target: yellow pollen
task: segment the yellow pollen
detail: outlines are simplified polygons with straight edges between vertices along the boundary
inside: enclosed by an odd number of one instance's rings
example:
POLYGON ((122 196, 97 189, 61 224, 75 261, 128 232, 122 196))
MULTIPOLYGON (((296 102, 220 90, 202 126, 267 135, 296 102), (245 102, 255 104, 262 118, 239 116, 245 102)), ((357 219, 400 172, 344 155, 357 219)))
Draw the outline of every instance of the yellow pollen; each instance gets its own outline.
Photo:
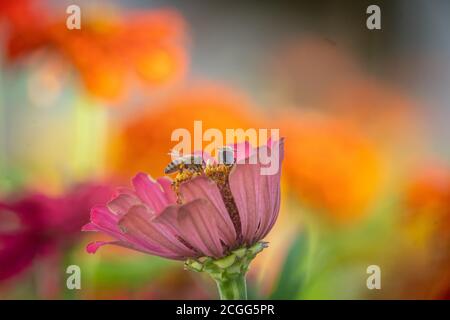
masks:
POLYGON ((182 203, 181 195, 179 191, 179 188, 182 183, 202 174, 202 172, 192 171, 188 170, 184 170, 179 172, 178 172, 172 183, 172 188, 176 194, 177 196, 177 203, 180 204, 182 203))
POLYGON ((228 176, 232 168, 232 165, 219 164, 217 165, 210 165, 206 167, 204 171, 205 175, 215 182, 216 182, 217 185, 222 186, 226 184, 228 179, 228 176))
POLYGON ((204 175, 213 180, 220 188, 227 184, 228 176, 233 166, 222 164, 214 164, 212 165, 208 165, 202 170, 197 171, 187 170, 183 170, 178 172, 174 179, 172 183, 172 188, 177 195, 177 201, 180 205, 183 202, 179 190, 181 184, 194 178, 201 175, 204 175))

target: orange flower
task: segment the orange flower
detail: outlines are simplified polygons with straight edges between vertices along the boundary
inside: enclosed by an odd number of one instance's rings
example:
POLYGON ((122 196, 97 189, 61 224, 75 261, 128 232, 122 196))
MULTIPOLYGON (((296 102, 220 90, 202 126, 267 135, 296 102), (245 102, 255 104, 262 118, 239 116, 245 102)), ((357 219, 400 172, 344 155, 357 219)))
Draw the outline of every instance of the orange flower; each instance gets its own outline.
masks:
POLYGON ((344 117, 375 137, 380 141, 398 147, 398 144, 413 143, 413 147, 416 148, 418 140, 421 135, 421 123, 418 116, 417 110, 417 106, 412 100, 393 89, 371 80, 363 79, 362 80, 350 82, 337 87, 327 98, 323 103, 323 107, 332 113, 337 114, 341 117, 344 117))
MULTIPOLYGON (((243 128, 258 128, 260 120, 246 101, 238 95, 228 89, 209 85, 210 86, 199 86, 184 90, 175 97, 148 108, 146 113, 140 114, 126 122, 115 135, 110 151, 111 155, 110 160, 111 168, 113 172, 126 179, 140 171, 144 171, 156 176, 162 175, 165 167, 170 161, 169 151, 178 143, 171 141, 171 133, 178 128, 186 128, 193 134, 194 121, 201 120, 203 131, 209 128, 218 128, 225 135, 225 129, 243 128)), ((209 143, 204 143, 204 147, 209 143)))
POLYGON ((401 225, 405 232, 406 238, 410 246, 409 250, 414 257, 414 262, 423 268, 415 273, 415 280, 420 279, 420 292, 424 293, 426 299, 448 299, 450 291, 450 199, 450 167, 438 161, 432 161, 415 168, 409 178, 405 187, 404 201, 405 215, 401 225))
POLYGON ((14 59, 26 52, 32 51, 44 45, 46 40, 43 34, 43 28, 48 22, 48 17, 46 14, 46 9, 41 11, 37 10, 37 3, 33 0, 18 0, 14 1, 4 0, 0 0, 0 26, 5 27, 6 31, 2 33, 3 38, 5 36, 7 53, 8 58, 14 59))
POLYGON ((79 71, 80 77, 88 91, 95 96, 106 99, 116 99, 123 96, 128 90, 127 86, 129 81, 135 77, 140 79, 151 88, 168 84, 179 79, 185 73, 187 62, 185 47, 185 27, 183 19, 176 12, 169 10, 153 10, 138 12, 130 12, 120 15, 105 13, 101 15, 87 13, 83 15, 82 26, 80 30, 69 30, 66 26, 66 17, 38 19, 39 23, 36 28, 32 19, 26 27, 13 28, 7 44, 8 56, 13 60, 30 53, 40 48, 48 48, 62 55, 72 65, 79 71))
POLYGON ((309 206, 324 213, 335 221, 341 222, 353 220, 365 215, 373 201, 379 187, 381 174, 381 163, 374 146, 358 131, 346 123, 335 119, 310 115, 290 114, 281 120, 282 135, 289 141, 290 147, 286 150, 285 170, 287 178, 300 199, 309 206))
POLYGON ((435 228, 442 230, 442 234, 447 234, 450 230, 450 167, 438 163, 434 163, 417 169, 410 179, 406 187, 405 203, 408 213, 411 218, 424 218, 431 222, 435 228))

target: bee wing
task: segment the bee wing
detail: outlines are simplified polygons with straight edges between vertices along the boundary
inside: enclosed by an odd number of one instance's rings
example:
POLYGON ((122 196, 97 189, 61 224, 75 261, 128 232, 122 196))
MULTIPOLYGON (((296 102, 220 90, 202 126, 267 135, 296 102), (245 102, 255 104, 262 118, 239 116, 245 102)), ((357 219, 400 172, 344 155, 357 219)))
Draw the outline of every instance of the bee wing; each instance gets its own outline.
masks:
POLYGON ((169 151, 170 152, 166 154, 170 155, 173 159, 174 157, 177 158, 181 157, 180 153, 176 150, 173 150, 173 149, 169 151))

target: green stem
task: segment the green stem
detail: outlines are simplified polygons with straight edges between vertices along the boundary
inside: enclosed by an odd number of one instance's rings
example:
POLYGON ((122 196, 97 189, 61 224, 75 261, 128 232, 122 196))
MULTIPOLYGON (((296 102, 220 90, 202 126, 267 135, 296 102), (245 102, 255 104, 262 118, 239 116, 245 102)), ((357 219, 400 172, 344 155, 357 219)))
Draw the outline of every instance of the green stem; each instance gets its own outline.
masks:
POLYGON ((217 285, 221 300, 247 300, 247 291, 246 280, 245 275, 239 274, 231 278, 220 280, 216 280, 217 285))
POLYGON ((249 247, 241 247, 230 252, 227 256, 217 259, 210 257, 191 258, 186 260, 184 265, 186 269, 196 272, 206 272, 214 279, 217 285, 221 300, 247 300, 246 274, 250 264, 257 254, 267 247, 267 242, 258 242, 249 247))

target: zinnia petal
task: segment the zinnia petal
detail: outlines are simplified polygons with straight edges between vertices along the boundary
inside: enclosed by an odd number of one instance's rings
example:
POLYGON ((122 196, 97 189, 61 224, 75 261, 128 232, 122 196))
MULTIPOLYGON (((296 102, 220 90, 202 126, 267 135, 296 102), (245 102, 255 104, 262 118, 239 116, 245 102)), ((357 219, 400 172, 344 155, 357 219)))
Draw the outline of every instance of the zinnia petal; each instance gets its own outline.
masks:
POLYGON ((110 211, 115 214, 121 217, 127 213, 131 207, 141 204, 140 200, 135 195, 127 194, 120 194, 115 198, 108 203, 107 206, 110 211))
POLYGON ((95 229, 111 236, 121 241, 122 244, 128 243, 128 246, 133 248, 136 250, 166 257, 170 256, 170 257, 174 256, 173 252, 168 252, 159 246, 148 242, 143 239, 132 234, 123 233, 119 226, 119 217, 108 210, 108 208, 103 206, 96 206, 91 211, 91 223, 85 226, 83 230, 92 231, 95 229))
POLYGON ((161 224, 152 223, 152 216, 145 207, 141 205, 138 205, 131 208, 126 215, 121 218, 119 224, 125 234, 129 235, 142 240, 150 246, 158 248, 162 251, 166 251, 173 254, 181 257, 185 256, 189 256, 193 254, 192 250, 188 248, 177 239, 172 227, 161 224))
POLYGON ((231 146, 233 149, 235 162, 238 163, 250 157, 251 157, 253 149, 248 140, 243 142, 240 142, 235 144, 231 146))
POLYGON ((99 231, 95 225, 94 224, 89 222, 90 223, 85 224, 82 228, 81 231, 99 231))
POLYGON ((155 214, 160 213, 164 208, 172 203, 171 201, 174 199, 173 190, 171 194, 166 187, 165 189, 156 181, 150 178, 147 174, 139 173, 133 178, 132 182, 138 196, 149 208, 153 210, 155 214))
POLYGON ((180 257, 173 255, 168 254, 161 252, 148 250, 144 250, 128 242, 120 241, 94 241, 96 242, 89 243, 86 247, 86 251, 91 254, 95 254, 99 248, 105 245, 114 245, 122 247, 149 254, 157 255, 168 258, 175 259, 180 259, 180 257))
POLYGON ((220 236, 224 243, 231 247, 236 240, 236 233, 232 221, 226 208, 219 189, 215 183, 208 178, 203 176, 199 176, 190 180, 186 183, 181 184, 180 188, 180 192, 185 202, 189 202, 198 199, 204 199, 209 201, 211 205, 209 218, 215 221, 218 227, 220 236))
MULTIPOLYGON (((280 203, 280 185, 281 163, 284 153, 284 145, 283 140, 274 142, 272 146, 265 146, 258 148, 258 152, 253 153, 251 158, 236 164, 230 174, 229 178, 230 188, 240 215, 243 239, 249 244, 262 239, 270 230, 277 217, 280 203), (264 166, 253 157, 258 157, 261 148, 270 148, 270 152, 275 148, 279 148, 279 153, 277 161, 279 161, 278 172, 272 175, 262 175, 261 170, 264 166)), ((264 152, 269 150, 262 150, 264 152)))
POLYGON ((223 247, 220 240, 219 233, 219 229, 215 219, 211 217, 211 213, 215 211, 210 202, 204 199, 197 199, 182 205, 168 207, 156 220, 161 219, 165 214, 167 221, 171 221, 176 226, 177 230, 182 238, 184 240, 197 251, 197 255, 204 256, 209 256, 220 257, 223 253, 223 247))
POLYGON ((161 177, 163 178, 158 178, 157 181, 159 183, 163 190, 169 203, 176 203, 177 199, 177 197, 171 186, 172 182, 172 181, 170 178, 166 177, 161 177))
POLYGON ((91 254, 95 254, 100 247, 107 244, 113 244, 119 242, 117 241, 94 241, 96 242, 89 243, 86 247, 86 251, 91 254))

